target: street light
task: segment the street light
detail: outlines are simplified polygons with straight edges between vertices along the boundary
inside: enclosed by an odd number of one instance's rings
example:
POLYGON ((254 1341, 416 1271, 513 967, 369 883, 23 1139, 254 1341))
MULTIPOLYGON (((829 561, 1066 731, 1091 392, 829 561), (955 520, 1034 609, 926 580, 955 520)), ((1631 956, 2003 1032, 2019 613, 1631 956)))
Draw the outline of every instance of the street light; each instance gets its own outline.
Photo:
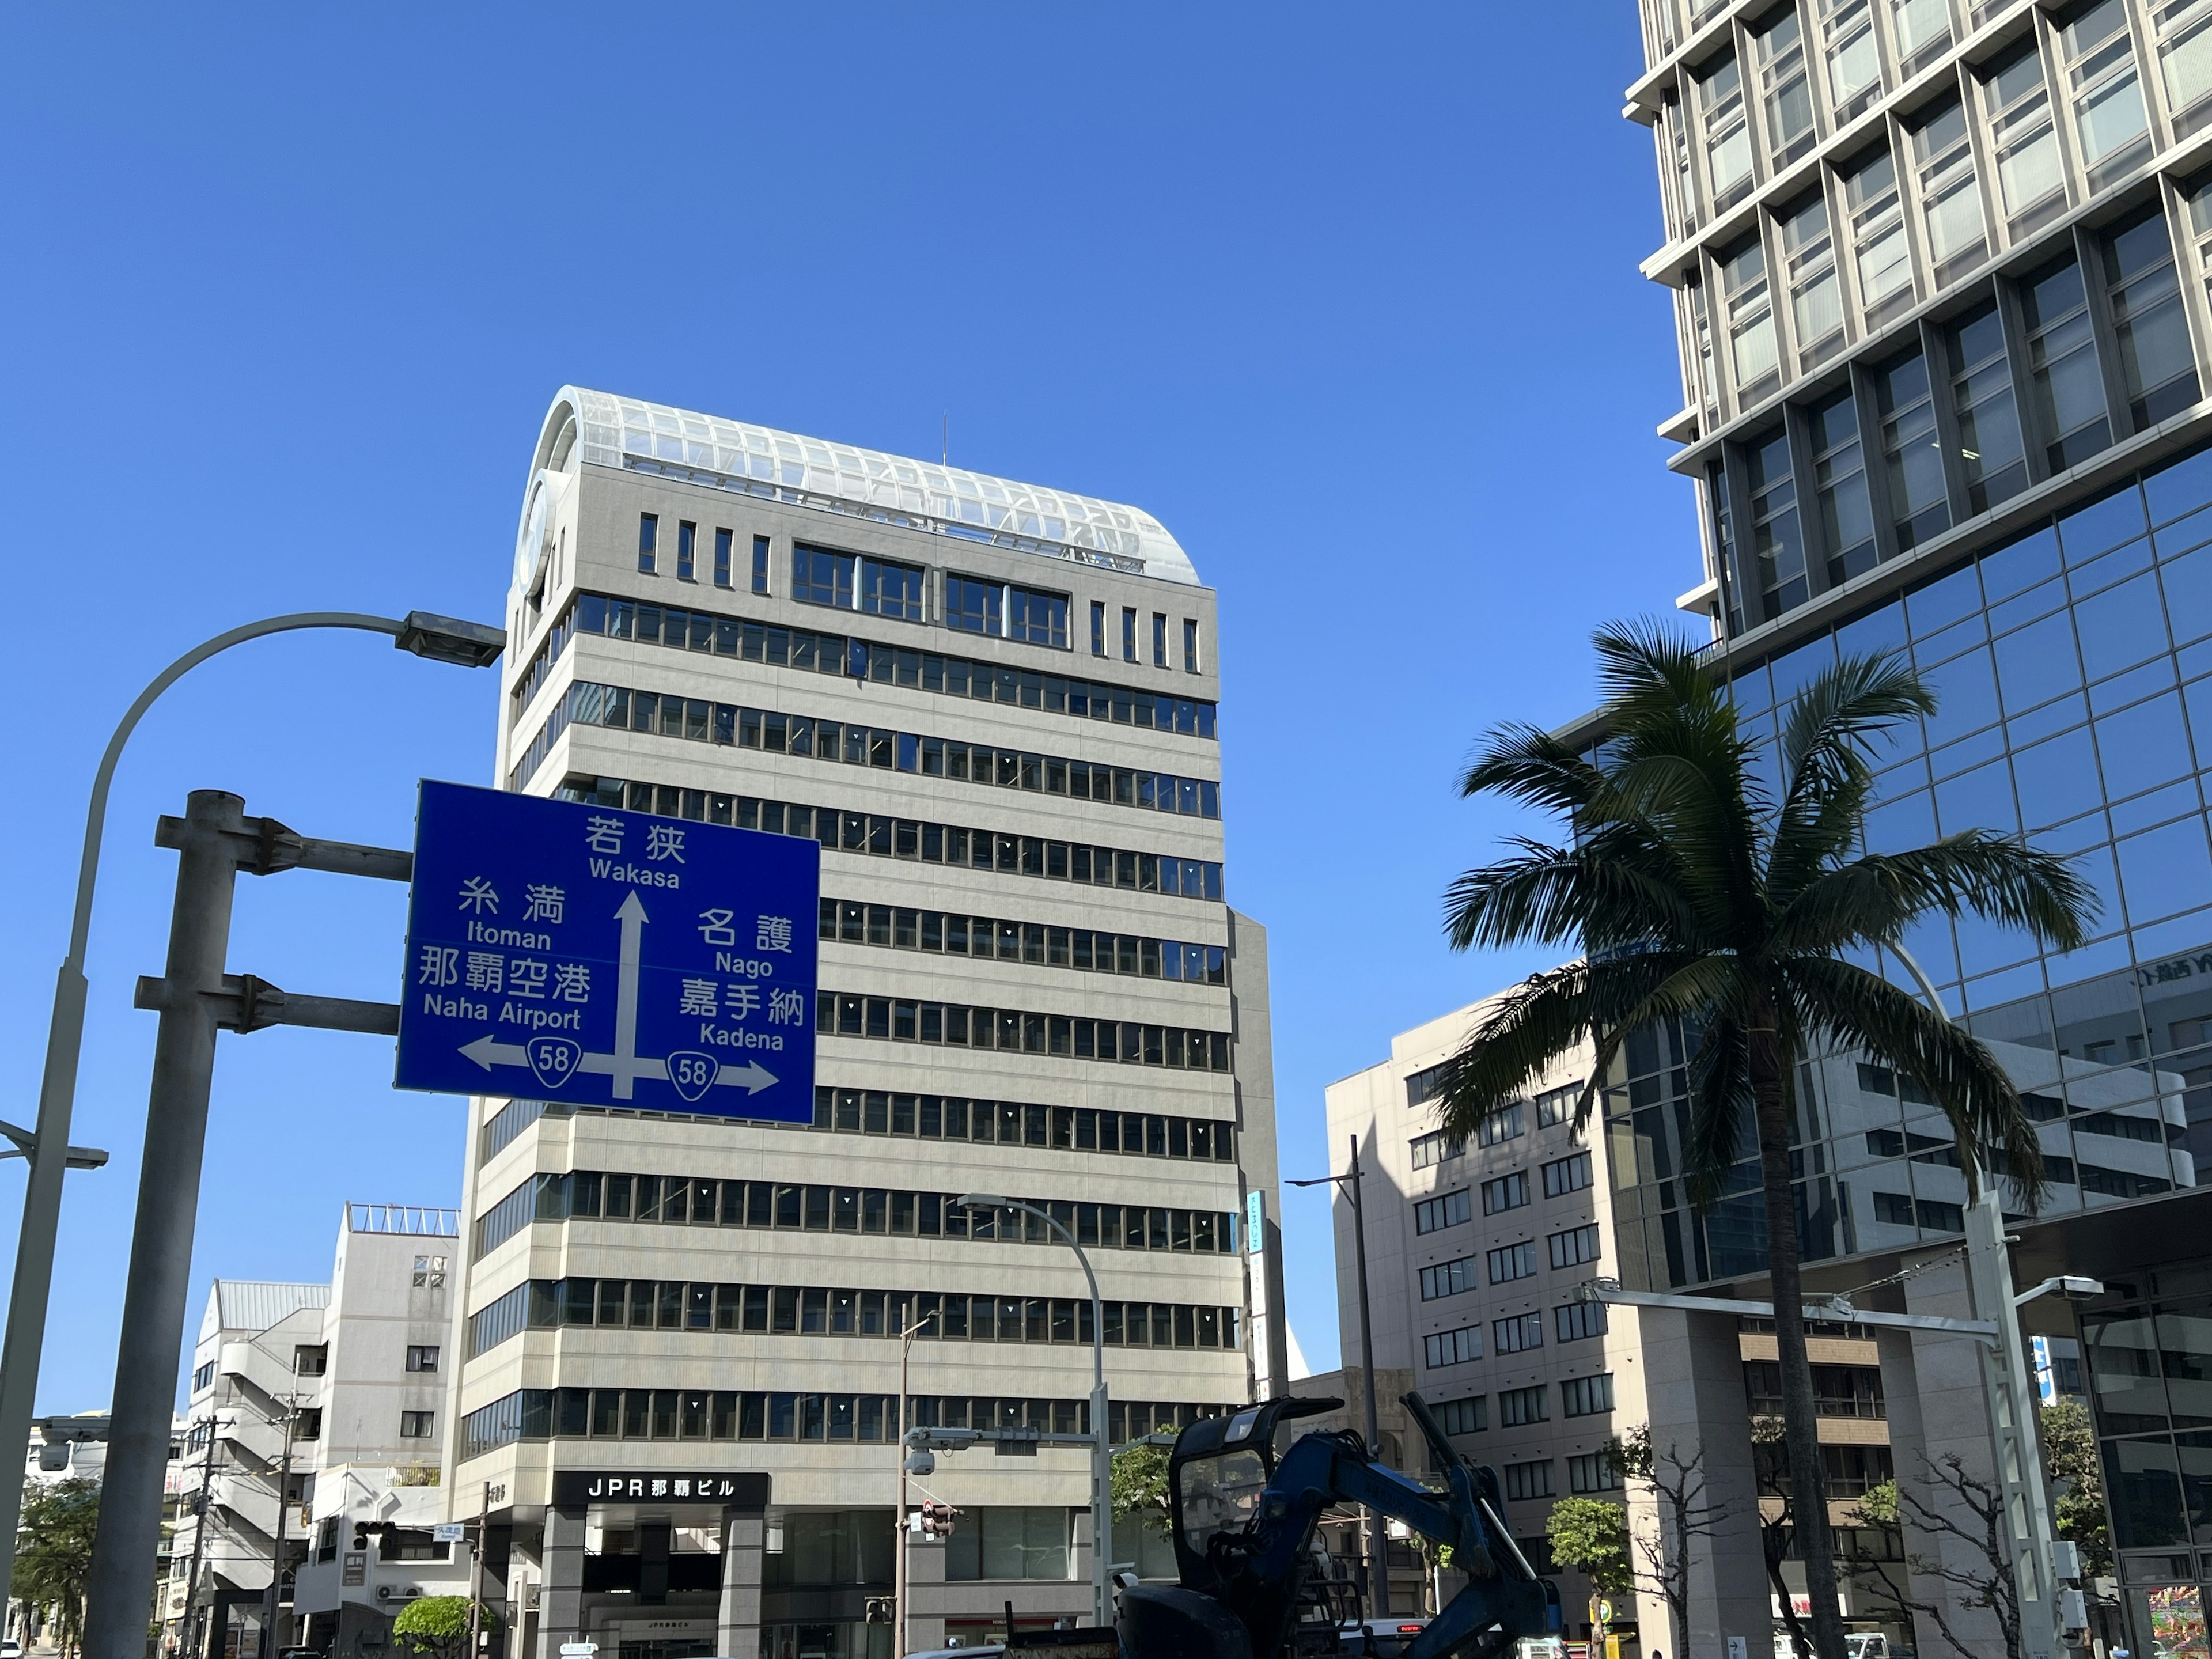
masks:
POLYGON ((913 1340, 939 1316, 934 1310, 902 1331, 897 1437, 899 1464, 895 1514, 897 1531, 895 1575, 894 1628, 896 1653, 902 1659, 908 1651, 908 1548, 909 1534, 907 1511, 907 1484, 910 1458, 907 1440, 910 1357, 913 1340))
MULTIPOLYGON (((8 1134, 27 1160, 28 1177, 3 1343, 0 1341, 0 1448, 27 1444, 49 1304, 64 1167, 92 1167, 93 1151, 68 1146, 88 994, 83 967, 110 787, 124 746, 145 713, 165 690, 200 662, 244 641, 283 632, 314 629, 354 629, 391 635, 398 647, 430 659, 482 666, 495 659, 505 637, 501 629, 416 611, 401 620, 350 611, 295 613, 258 621, 225 632, 185 653, 151 681, 126 711, 106 744, 95 773, 89 800, 67 955, 58 973, 35 1132, 8 1134), (40 1156, 46 1146, 64 1149, 60 1158, 40 1156)), ((20 1461, 0 1456, 0 1540, 13 1540, 20 1520, 23 1473, 20 1461)), ((12 1547, 0 1549, 0 1606, 8 1599, 15 1558, 12 1547)))
MULTIPOLYGON (((1286 1182, 1293 1188, 1348 1184, 1353 1212, 1364 1380, 1365 1434, 1371 1456, 1381 1456, 1361 1184, 1363 1176, 1358 1135, 1351 1136, 1350 1169, 1343 1175, 1286 1182)), ((1367 1523, 1369 1574, 1375 1616, 1386 1618, 1390 1612, 1388 1577, 1388 1539, 1370 1510, 1367 1523)))
MULTIPOLYGON (((2039 1401, 2027 1373, 2019 1304, 2052 1290, 2100 1291, 2097 1280, 2063 1276, 2016 1296, 1996 1177, 1978 1164, 1972 1170, 1976 1197, 1966 1212, 1966 1261, 1978 1314, 1995 1323, 1998 1340, 1993 1346, 1978 1346, 1996 1456, 1996 1477, 2005 1496, 2007 1515, 2023 1557, 2015 1583, 2021 1603, 2039 1603, 2050 1621, 2045 1632, 2035 1629, 2023 1604, 2021 1626, 2031 1654, 2046 1653, 2045 1640, 2058 1640, 2059 1602, 2053 1522, 2043 1475, 2039 1421, 2039 1401)), ((1955 1024, 1933 981, 1909 952, 1893 942, 1887 946, 1899 957, 1937 1017, 1955 1024)))
POLYGON ((1089 1283, 1093 1314, 1094 1386, 1091 1400, 1091 1425, 1094 1437, 1091 1571, 1095 1624, 1103 1628, 1113 1624, 1109 1583, 1111 1481, 1107 1385, 1104 1379, 1103 1307, 1095 1276, 1086 1255, 1069 1230, 1042 1207, 998 1194, 971 1193, 961 1195, 957 1201, 964 1207, 1018 1210, 1043 1220, 1073 1252, 1089 1283))

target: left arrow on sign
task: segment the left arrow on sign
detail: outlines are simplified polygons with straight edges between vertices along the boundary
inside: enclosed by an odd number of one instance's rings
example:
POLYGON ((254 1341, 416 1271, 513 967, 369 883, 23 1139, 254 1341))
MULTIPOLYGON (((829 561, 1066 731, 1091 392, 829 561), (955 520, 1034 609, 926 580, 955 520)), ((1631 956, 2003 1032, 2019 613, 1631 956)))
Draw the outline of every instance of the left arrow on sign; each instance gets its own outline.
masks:
POLYGON ((471 1043, 461 1047, 459 1052, 488 1072, 495 1064, 522 1066, 528 1063, 526 1050, 522 1045, 501 1042, 489 1032, 471 1043))

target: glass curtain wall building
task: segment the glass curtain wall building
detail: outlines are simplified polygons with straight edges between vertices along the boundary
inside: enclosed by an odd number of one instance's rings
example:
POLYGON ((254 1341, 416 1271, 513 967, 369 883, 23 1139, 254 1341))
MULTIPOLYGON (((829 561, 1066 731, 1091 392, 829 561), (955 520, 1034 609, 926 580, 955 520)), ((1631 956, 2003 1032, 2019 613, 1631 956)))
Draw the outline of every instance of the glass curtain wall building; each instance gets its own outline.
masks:
MULTIPOLYGON (((1684 404, 1660 427, 1696 493, 1704 561, 1680 607, 1711 622, 1714 672, 1725 675, 1771 770, 1779 708, 1838 650, 1905 653, 1940 694, 1941 708, 1882 758, 1873 844, 1899 847, 1971 827, 1994 830, 2077 858, 2104 902, 2094 939, 2079 952, 2047 957, 2003 929, 1933 922, 1907 943, 1954 1013, 1998 1048, 2037 1120, 2054 1185, 2020 1249, 2045 1271, 2089 1272, 2112 1280, 2109 1308, 2036 1304, 2055 1341, 2080 1339, 2112 1498, 2121 1593, 2108 1639, 2143 1650, 2184 1600, 2202 1616, 2195 1545, 2212 1550, 2212 1486, 2175 1463, 2192 1379, 2211 1364, 2196 1312, 2160 1300, 2204 1290, 2198 1173, 2212 1153, 2212 852, 2204 807, 2212 750, 2212 5, 2204 1, 1639 0, 1647 64, 1625 112, 1654 133, 1664 239, 1642 270, 1673 293, 1684 404)), ((1844 1289, 1960 1241, 1966 1188, 1942 1117, 1910 1083, 1845 1054, 1814 1063, 1805 1080, 1797 1220, 1814 1279, 1844 1289)), ((1623 1280, 1649 1289, 1715 1285, 1759 1273, 1767 1225, 1749 1164, 1734 1197, 1697 1217, 1674 1180, 1686 1112, 1683 1032, 1647 1032, 1626 1054, 1606 1124, 1623 1280)), ((1884 1368, 1933 1363, 1919 1338, 1884 1352, 1884 1368)), ((1967 1446, 1975 1402, 1961 1393, 1953 1443, 1967 1446)))

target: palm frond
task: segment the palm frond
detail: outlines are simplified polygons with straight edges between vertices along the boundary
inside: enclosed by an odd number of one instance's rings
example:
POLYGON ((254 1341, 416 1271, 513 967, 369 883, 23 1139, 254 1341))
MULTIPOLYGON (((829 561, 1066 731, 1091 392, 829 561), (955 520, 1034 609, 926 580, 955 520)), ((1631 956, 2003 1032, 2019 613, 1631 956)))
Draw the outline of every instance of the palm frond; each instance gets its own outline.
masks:
POLYGON ((2062 951, 2079 947, 2102 908, 2094 890, 2068 860, 1984 830, 1969 830, 1901 854, 1869 854, 1816 878, 1795 896, 1778 917, 1772 948, 1777 956, 1833 951, 1859 942, 1888 942, 1912 920, 1933 909, 1954 917, 1968 913, 2027 929, 2044 947, 2062 951))
POLYGON ((1793 698, 1781 737, 1784 787, 1769 869, 1769 889, 1781 903, 1850 848, 1856 839, 1871 783, 1870 761, 1875 736, 1906 717, 1934 711, 1935 698, 1908 664, 1893 656, 1846 656, 1793 698))
POLYGON ((1727 1173, 1736 1162, 1745 1126, 1753 1112, 1747 1039, 1741 1022, 1724 1016, 1709 1021, 1701 1028, 1699 1045, 1689 1067, 1690 1110, 1686 1133, 1680 1149, 1686 1190, 1693 1207, 1703 1212, 1718 1198, 1727 1173))
POLYGON ((1585 757, 1564 745, 1539 727, 1514 721, 1496 727, 1480 740, 1459 781, 1462 797, 1492 792, 1529 806, 1574 818, 1584 811, 1594 792, 1602 788, 1602 775, 1585 757))
POLYGON ((1557 847, 1521 836, 1507 839, 1518 855, 1462 873, 1447 891, 1445 930, 1454 949, 1498 948, 1533 940, 1551 944, 1575 942, 1591 952, 1646 940, 1676 942, 1698 933, 1698 922, 1671 874, 1641 837, 1615 825, 1573 847, 1557 847))
POLYGON ((1638 723, 1641 717, 1694 708, 1722 700, 1717 686, 1686 641, 1655 619, 1648 617, 1602 624, 1593 635, 1601 697, 1613 729, 1620 730, 1638 723))
POLYGON ((1830 957, 1801 957, 1778 967, 1805 1027, 1821 1029, 1846 1047, 1861 1051, 1922 1085, 1951 1123, 1972 1194, 1983 1167, 2002 1168, 2032 1210, 2039 1204, 2047 1184, 2039 1139, 2021 1103, 2017 1087, 1985 1044, 1916 997, 1856 964, 1830 957))

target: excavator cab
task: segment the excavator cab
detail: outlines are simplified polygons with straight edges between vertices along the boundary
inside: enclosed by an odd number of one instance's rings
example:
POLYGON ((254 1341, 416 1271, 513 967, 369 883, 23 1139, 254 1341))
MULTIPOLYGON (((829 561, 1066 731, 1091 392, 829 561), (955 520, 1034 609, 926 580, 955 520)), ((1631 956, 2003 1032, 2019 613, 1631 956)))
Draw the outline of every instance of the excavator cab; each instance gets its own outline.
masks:
POLYGON ((1181 1583, 1195 1587, 1215 1587, 1241 1566, 1249 1531, 1276 1470, 1275 1437, 1280 1422, 1339 1409, 1344 1402, 1334 1398, 1281 1398, 1249 1407, 1231 1417, 1199 1419, 1181 1433, 1171 1455, 1169 1473, 1174 1540, 1181 1583))

